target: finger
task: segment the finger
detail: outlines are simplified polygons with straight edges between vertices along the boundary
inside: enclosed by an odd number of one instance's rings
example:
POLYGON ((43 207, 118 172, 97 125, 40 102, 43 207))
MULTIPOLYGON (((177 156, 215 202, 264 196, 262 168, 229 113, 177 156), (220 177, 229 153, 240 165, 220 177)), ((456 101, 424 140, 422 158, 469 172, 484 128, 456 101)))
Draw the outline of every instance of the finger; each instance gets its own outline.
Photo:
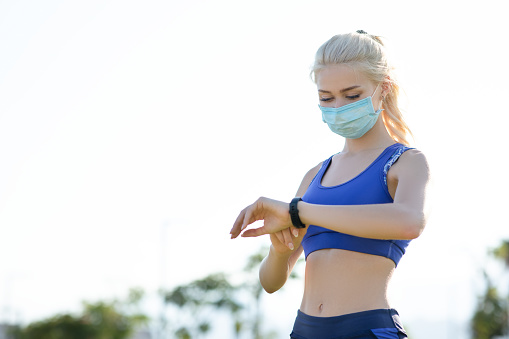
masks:
POLYGON ((253 229, 249 229, 243 232, 241 236, 244 237, 257 237, 262 235, 269 234, 264 226, 261 227, 253 229))
POLYGON ((298 238, 299 236, 299 229, 295 227, 292 227, 290 228, 292 233, 295 238, 298 238))
POLYGON ((241 212, 234 223, 234 224, 230 232, 231 236, 232 239, 237 237, 240 233, 241 231, 241 227, 243 223, 245 217, 245 213, 246 209, 245 209, 241 211, 241 212))
POLYGON ((255 222, 255 221, 263 219, 259 217, 260 214, 258 210, 259 208, 257 202, 256 202, 246 208, 245 211, 244 217, 240 231, 242 231, 247 228, 247 226, 255 222))
POLYGON ((294 250, 294 247, 292 237, 289 229, 286 229, 282 231, 282 233, 284 237, 284 243, 290 250, 294 250))
POLYGON ((242 231, 253 221, 251 221, 253 213, 252 210, 252 206, 249 206, 246 210, 245 214, 241 227, 240 231, 242 231))
POLYGON ((283 236, 282 232, 276 232, 278 233, 274 233, 276 237, 277 237, 281 244, 285 244, 284 236, 283 236))

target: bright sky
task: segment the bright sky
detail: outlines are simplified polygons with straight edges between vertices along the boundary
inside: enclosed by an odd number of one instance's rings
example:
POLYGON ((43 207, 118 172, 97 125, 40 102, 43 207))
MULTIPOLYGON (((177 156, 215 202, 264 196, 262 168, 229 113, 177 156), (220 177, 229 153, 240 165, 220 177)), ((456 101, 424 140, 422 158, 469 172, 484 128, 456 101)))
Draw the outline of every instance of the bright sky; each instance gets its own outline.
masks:
MULTIPOLYGON (((0 320, 32 321, 67 310, 78 309, 81 301, 125 295, 127 289, 136 285, 153 292, 163 284, 170 288, 217 271, 233 273, 269 238, 229 240, 229 231, 238 211, 261 195, 289 202, 306 171, 342 148, 343 141, 322 123, 315 87, 307 75, 316 49, 332 35, 361 29, 387 38, 395 58, 405 95, 406 118, 416 137, 416 146, 427 155, 434 175, 433 215, 423 235, 412 243, 395 274, 390 291, 393 303, 416 339, 426 338, 425 327, 435 326, 448 336, 434 338, 466 338, 465 325, 472 312, 476 296, 483 288, 481 269, 486 263, 486 250, 509 236, 507 210, 509 185, 504 149, 509 118, 504 98, 508 95, 507 38, 509 31, 500 1, 366 1, 362 2, 318 1, 125 1, 1 0, 0 5, 0 309, 0 320)), ((302 286, 298 282, 277 295, 266 296, 267 319, 276 314, 282 333, 286 335, 298 308, 302 286)))

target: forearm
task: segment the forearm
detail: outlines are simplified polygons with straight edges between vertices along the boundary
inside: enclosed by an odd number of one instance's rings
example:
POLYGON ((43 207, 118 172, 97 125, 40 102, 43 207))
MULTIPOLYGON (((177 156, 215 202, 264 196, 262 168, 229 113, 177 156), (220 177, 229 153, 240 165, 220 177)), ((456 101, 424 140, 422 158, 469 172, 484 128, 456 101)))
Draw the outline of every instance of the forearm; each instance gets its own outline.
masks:
POLYGON ((420 212, 419 209, 411 208, 403 204, 391 203, 383 204, 361 205, 316 205, 303 202, 299 202, 298 207, 301 221, 307 225, 316 225, 343 233, 361 237, 379 239, 413 239, 419 236, 425 224, 425 220, 424 213, 420 212))
POLYGON ((269 254, 265 258, 262 262, 260 266, 259 275, 260 282, 262 286, 268 293, 272 293, 280 289, 286 282, 290 273, 291 269, 289 262, 292 252, 289 252, 289 254, 282 254, 278 253, 274 250, 273 246, 270 246, 269 254))

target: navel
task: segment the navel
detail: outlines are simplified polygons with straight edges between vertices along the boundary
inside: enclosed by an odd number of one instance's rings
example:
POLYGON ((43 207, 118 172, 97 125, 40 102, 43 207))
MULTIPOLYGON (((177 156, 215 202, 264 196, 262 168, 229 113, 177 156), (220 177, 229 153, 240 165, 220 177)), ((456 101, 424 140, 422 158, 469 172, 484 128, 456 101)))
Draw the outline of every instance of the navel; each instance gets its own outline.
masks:
POLYGON ((319 312, 321 313, 323 310, 323 304, 320 304, 318 308, 319 312))

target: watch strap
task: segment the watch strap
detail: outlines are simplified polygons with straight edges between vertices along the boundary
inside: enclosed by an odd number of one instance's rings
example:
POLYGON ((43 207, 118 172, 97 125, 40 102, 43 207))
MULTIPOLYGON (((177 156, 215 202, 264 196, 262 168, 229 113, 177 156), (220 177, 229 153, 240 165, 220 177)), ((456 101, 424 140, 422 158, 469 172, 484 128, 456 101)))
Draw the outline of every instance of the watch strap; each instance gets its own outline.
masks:
POLYGON ((303 200, 299 197, 294 197, 290 203, 290 206, 289 211, 291 220, 294 227, 299 228, 305 228, 305 226, 300 219, 299 214, 297 207, 298 202, 303 200))

